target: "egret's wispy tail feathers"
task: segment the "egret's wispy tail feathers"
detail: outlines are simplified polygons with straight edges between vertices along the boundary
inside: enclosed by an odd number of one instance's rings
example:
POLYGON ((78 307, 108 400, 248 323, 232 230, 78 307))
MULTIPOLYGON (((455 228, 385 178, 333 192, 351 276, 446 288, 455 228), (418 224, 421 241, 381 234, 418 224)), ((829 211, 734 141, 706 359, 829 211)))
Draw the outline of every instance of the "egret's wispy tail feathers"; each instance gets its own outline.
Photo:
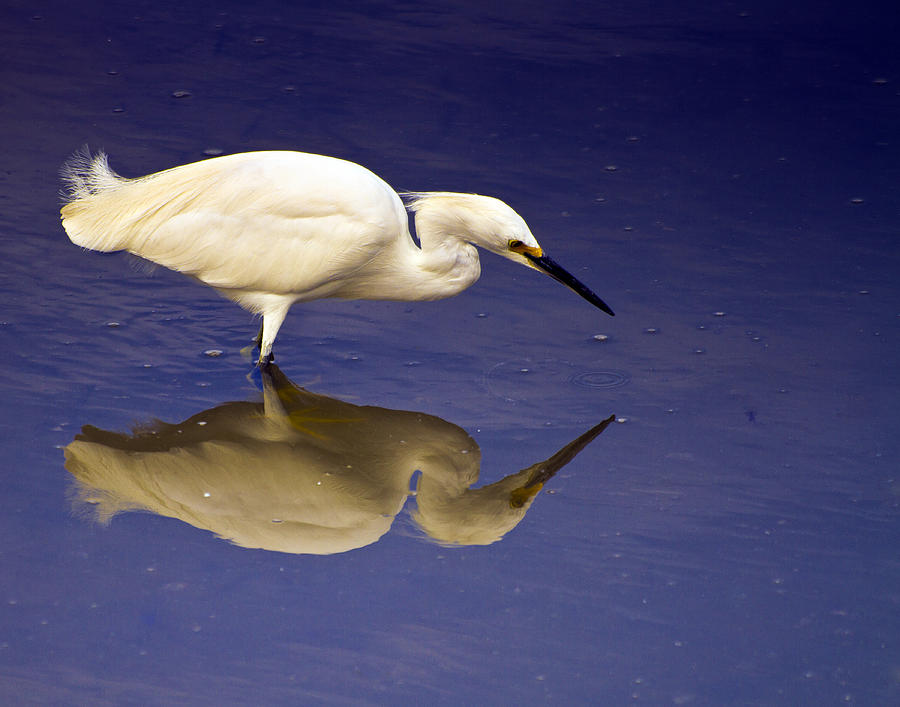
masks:
POLYGON ((71 241, 77 245, 94 250, 111 251, 123 249, 123 245, 97 215, 102 212, 97 203, 106 195, 130 181, 114 172, 109 166, 106 153, 100 151, 92 155, 86 144, 74 153, 62 166, 60 173, 66 187, 63 197, 65 202, 61 210, 62 224, 71 241))
POLYGON ((67 187, 64 197, 67 204, 116 187, 127 180, 116 173, 109 167, 107 154, 101 150, 92 156, 87 144, 75 152, 62 166, 60 174, 67 187))

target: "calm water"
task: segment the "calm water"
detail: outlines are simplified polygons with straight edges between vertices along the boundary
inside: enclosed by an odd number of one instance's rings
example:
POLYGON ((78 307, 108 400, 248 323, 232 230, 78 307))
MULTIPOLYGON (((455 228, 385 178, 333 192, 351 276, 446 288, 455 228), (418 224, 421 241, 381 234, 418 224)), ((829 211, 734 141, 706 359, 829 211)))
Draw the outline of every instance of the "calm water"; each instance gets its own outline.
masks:
POLYGON ((0 698, 4 703, 105 704, 890 704, 900 702, 900 545, 898 453, 900 86, 896 17, 858 3, 837 11, 814 3, 681 4, 623 3, 588 10, 592 3, 422 4, 372 3, 218 3, 5 4, 0 10, 2 94, 0 404, 0 698), (241 353, 258 325, 241 309, 181 276, 71 246, 58 224, 58 166, 81 143, 109 151, 113 168, 131 177, 216 154, 259 149, 300 149, 360 161, 399 189, 472 191, 503 197, 523 215, 546 250, 607 300, 618 314, 611 320, 547 278, 486 254, 481 282, 458 298, 435 303, 326 302, 294 307, 277 341, 282 378, 263 380, 241 353), (553 455, 612 414, 618 418, 573 457, 553 455))

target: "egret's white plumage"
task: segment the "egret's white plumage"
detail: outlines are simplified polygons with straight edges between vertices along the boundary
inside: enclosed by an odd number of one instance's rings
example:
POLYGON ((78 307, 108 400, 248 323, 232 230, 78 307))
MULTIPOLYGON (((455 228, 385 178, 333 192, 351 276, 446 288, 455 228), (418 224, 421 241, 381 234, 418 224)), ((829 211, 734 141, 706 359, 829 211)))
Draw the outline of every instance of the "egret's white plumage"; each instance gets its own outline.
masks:
POLYGON ((415 213, 418 247, 409 234, 407 211, 399 195, 386 183, 361 165, 326 156, 284 151, 242 153, 205 160, 134 179, 125 179, 111 170, 105 154, 82 151, 71 158, 62 171, 69 188, 68 200, 61 210, 63 228, 74 243, 95 251, 127 251, 153 262, 193 276, 263 318, 259 363, 269 362, 275 337, 292 303, 323 298, 413 300, 431 300, 452 296, 473 284, 481 274, 476 245, 530 267, 544 270, 608 313, 613 313, 596 295, 544 255, 523 219, 501 200, 479 195, 438 192, 410 193, 408 208, 415 213))

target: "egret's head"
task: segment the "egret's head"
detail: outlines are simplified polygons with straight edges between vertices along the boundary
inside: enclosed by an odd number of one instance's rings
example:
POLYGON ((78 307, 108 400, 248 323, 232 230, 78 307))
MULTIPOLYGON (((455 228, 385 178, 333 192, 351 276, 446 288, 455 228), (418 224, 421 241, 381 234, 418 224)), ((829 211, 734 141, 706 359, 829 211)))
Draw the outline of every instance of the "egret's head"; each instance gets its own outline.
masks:
POLYGON ((614 316, 613 311, 592 291, 545 254, 523 219, 509 206, 499 199, 480 195, 443 192, 404 193, 409 210, 416 213, 416 229, 423 247, 436 248, 449 239, 464 240, 526 266, 542 271, 568 287, 609 315, 614 316))
POLYGON ((460 239, 525 265, 533 267, 525 256, 526 251, 538 257, 542 255, 541 249, 524 220, 514 210, 501 200, 491 197, 479 195, 443 192, 407 193, 408 208, 416 214, 416 227, 420 238, 430 246, 438 246, 442 240, 451 238, 460 239))

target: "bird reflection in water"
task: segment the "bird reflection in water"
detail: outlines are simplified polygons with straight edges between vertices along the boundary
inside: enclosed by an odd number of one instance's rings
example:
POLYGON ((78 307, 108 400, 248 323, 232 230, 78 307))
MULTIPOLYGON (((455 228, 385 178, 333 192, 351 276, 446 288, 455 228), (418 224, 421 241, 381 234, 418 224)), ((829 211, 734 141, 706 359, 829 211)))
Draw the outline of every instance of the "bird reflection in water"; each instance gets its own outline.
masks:
POLYGON ((421 413, 355 405, 297 388, 274 364, 262 371, 263 402, 227 402, 178 424, 157 423, 128 435, 86 426, 65 449, 65 467, 76 479, 75 503, 103 524, 122 511, 143 510, 178 519, 242 546, 298 554, 334 554, 372 544, 387 532, 410 494, 416 497, 415 522, 432 539, 449 545, 486 545, 497 541, 520 522, 544 484, 611 423, 613 416, 596 425, 549 458, 482 488, 472 489, 480 473, 480 449, 462 428, 436 417, 421 413), (419 470, 415 492, 410 492, 410 479, 419 470))

